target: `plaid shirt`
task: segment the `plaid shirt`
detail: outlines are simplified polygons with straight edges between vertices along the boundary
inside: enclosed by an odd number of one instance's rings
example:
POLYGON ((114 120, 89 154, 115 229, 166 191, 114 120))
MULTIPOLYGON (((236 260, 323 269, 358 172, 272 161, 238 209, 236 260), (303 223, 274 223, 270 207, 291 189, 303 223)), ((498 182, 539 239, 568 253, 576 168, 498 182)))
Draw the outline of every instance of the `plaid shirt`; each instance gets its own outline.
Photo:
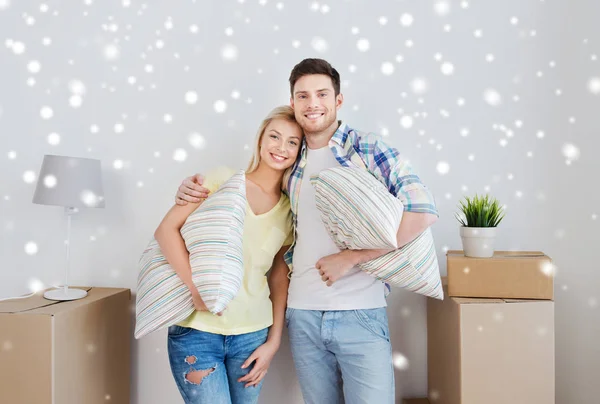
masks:
MULTIPOLYGON (((407 161, 401 159, 397 150, 384 143, 378 135, 371 133, 364 133, 351 128, 341 122, 338 128, 329 142, 329 146, 337 161, 344 167, 362 168, 367 170, 388 188, 389 192, 399 199, 403 203, 405 211, 420 213, 428 213, 438 215, 433 195, 414 172, 407 161)), ((304 140, 300 153, 300 157, 295 164, 293 172, 288 183, 288 191, 292 212, 294 233, 296 232, 299 195, 307 158, 307 146, 304 140)), ((292 259, 295 241, 285 255, 285 260, 292 271, 292 259)))

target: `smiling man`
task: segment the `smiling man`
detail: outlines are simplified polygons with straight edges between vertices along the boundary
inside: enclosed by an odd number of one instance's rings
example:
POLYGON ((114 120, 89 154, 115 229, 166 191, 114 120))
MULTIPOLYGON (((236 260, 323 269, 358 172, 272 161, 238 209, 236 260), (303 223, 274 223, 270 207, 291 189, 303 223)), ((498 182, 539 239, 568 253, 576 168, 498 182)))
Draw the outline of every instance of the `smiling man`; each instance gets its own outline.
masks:
MULTIPOLYGON (((332 403, 377 403, 394 403, 394 374, 385 298, 385 284, 359 269, 357 265, 388 253, 383 250, 339 250, 325 229, 316 206, 315 190, 307 179, 325 169, 341 166, 364 168, 387 186, 388 190, 403 203, 405 211, 397 233, 398 245, 402 246, 413 240, 436 221, 438 216, 433 196, 396 149, 389 147, 376 134, 360 132, 337 120, 337 112, 343 105, 339 74, 327 61, 320 59, 305 59, 294 67, 289 78, 291 94, 290 104, 294 109, 296 119, 305 133, 301 151, 288 185, 295 231, 295 242, 285 256, 291 272, 286 318, 294 361, 305 403, 332 403)), ((199 185, 201 177, 196 176, 185 179, 177 195, 177 201, 181 204, 206 196, 206 190, 199 185)))

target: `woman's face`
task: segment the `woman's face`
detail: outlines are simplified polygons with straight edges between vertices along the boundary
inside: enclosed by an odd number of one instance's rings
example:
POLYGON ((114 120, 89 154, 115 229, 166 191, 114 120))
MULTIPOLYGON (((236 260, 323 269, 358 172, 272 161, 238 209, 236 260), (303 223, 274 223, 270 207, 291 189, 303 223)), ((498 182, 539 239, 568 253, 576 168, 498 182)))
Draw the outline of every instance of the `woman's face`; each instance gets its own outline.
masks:
POLYGON ((283 119, 273 119, 267 126, 261 139, 260 150, 261 163, 266 164, 272 169, 284 171, 294 164, 299 152, 303 135, 302 130, 297 123, 288 121, 283 119))

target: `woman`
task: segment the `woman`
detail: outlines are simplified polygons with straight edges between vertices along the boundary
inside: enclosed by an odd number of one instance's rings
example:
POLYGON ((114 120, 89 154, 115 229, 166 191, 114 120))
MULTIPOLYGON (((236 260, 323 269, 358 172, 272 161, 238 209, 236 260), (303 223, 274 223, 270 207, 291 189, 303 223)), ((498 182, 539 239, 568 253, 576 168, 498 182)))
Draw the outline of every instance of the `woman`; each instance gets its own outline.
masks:
MULTIPOLYGON (((187 218, 202 202, 172 207, 155 232, 155 237, 168 262, 191 291, 196 311, 185 321, 168 329, 168 350, 171 369, 180 392, 186 403, 245 403, 256 403, 263 380, 272 359, 279 347, 283 328, 288 285, 288 269, 282 257, 293 240, 289 199, 283 192, 300 149, 303 133, 295 120, 292 108, 287 105, 274 109, 263 121, 257 134, 254 154, 246 171, 246 185, 247 207, 243 233, 244 277, 240 290, 224 312, 214 315, 208 311, 192 281, 189 257, 180 230, 187 218)), ((233 174, 233 170, 226 169, 214 172, 205 179, 204 186, 213 192, 233 174)))

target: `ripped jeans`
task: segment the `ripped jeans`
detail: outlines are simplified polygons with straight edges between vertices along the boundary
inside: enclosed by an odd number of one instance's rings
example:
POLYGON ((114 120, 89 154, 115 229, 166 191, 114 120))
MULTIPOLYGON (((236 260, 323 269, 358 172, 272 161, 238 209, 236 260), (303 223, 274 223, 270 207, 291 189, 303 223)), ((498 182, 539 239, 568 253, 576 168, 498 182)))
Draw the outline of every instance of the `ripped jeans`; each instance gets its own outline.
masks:
POLYGON ((268 328, 250 333, 238 335, 223 335, 210 333, 175 325, 170 327, 168 331, 168 352, 171 369, 178 388, 186 404, 248 404, 257 403, 263 380, 255 387, 244 388, 245 383, 236 380, 250 372, 252 366, 242 370, 242 365, 254 351, 267 340, 268 328))

